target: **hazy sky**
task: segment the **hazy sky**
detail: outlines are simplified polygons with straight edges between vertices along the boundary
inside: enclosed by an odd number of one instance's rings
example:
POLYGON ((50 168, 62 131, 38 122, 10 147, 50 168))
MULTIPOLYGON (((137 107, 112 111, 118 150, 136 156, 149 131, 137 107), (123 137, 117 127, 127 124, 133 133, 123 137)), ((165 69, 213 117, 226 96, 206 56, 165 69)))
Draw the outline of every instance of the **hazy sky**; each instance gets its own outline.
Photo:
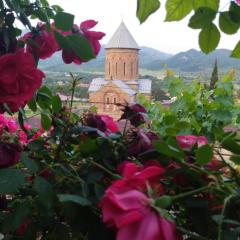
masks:
MULTIPOLYGON (((110 38, 123 19, 126 25, 140 46, 146 46, 155 48, 168 53, 175 53, 193 48, 199 49, 198 44, 198 30, 194 30, 187 27, 188 21, 187 19, 180 22, 172 22, 170 23, 164 22, 165 14, 165 0, 161 0, 161 8, 149 18, 146 22, 141 25, 136 17, 136 8, 137 0, 49 0, 50 4, 58 4, 64 8, 66 12, 74 13, 75 17, 75 23, 77 23, 89 19, 93 19, 99 22, 98 23, 94 30, 102 31, 106 33, 105 37, 102 41, 102 43, 107 43, 110 38)), ((221 41, 218 48, 224 48, 233 49, 240 38, 236 35, 232 36, 222 35, 221 41)), ((222 3, 221 10, 227 9, 230 0, 221 0, 222 3)))

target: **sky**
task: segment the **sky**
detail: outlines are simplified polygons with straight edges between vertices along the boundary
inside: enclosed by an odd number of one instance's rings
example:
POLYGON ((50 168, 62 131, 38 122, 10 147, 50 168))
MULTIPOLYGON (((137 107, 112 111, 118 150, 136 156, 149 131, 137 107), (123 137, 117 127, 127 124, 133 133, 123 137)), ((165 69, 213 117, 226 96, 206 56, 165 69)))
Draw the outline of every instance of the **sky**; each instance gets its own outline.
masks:
MULTIPOLYGON (((121 22, 123 20, 129 30, 132 34, 139 45, 142 46, 152 47, 164 52, 173 54, 193 48, 199 49, 198 42, 198 36, 199 30, 194 30, 188 27, 188 23, 189 17, 179 22, 164 22, 165 14, 165 0, 161 0, 161 8, 147 19, 143 24, 140 24, 136 16, 137 0, 49 0, 51 5, 58 4, 63 7, 65 11, 75 15, 75 23, 79 23, 84 20, 91 19, 98 21, 98 25, 93 30, 105 32, 107 34, 101 42, 102 44, 106 44, 113 34, 121 22)), ((239 40, 240 40, 237 34, 233 35, 228 35, 222 34, 221 40, 218 48, 222 48, 233 49, 239 40)), ((221 0, 221 5, 220 10, 227 10, 230 0, 221 0)))

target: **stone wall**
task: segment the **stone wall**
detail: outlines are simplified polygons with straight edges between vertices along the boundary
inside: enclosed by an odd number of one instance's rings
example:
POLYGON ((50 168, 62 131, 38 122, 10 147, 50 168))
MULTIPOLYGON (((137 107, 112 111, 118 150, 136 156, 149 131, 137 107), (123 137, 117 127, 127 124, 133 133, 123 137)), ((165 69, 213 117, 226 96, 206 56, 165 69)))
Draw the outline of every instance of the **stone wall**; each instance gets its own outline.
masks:
POLYGON ((114 104, 120 103, 121 104, 125 104, 126 102, 131 103, 135 102, 135 97, 131 96, 130 96, 125 92, 119 88, 114 84, 110 82, 109 83, 100 89, 99 91, 92 93, 89 94, 89 102, 93 105, 97 107, 97 112, 100 114, 104 114, 112 116, 114 119, 118 119, 121 115, 122 114, 120 108, 114 104))
POLYGON ((105 70, 105 79, 107 80, 116 79, 129 81, 130 80, 134 80, 138 79, 139 74, 138 70, 139 68, 138 63, 139 65, 139 58, 138 60, 139 51, 136 49, 106 49, 105 70))

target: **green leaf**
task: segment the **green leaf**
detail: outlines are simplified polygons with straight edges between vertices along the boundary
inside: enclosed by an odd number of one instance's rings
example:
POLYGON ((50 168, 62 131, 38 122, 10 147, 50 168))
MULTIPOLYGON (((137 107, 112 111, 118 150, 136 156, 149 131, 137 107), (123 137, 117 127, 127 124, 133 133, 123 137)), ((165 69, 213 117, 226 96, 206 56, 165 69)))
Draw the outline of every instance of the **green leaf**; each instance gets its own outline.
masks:
POLYGON ((37 93, 37 97, 36 99, 38 104, 41 108, 45 110, 46 109, 50 109, 51 107, 52 100, 51 100, 52 98, 52 94, 49 88, 45 86, 43 86, 37 93))
POLYGON ((225 149, 230 151, 236 154, 240 154, 240 146, 234 139, 230 139, 228 138, 222 142, 223 149, 224 147, 225 149))
POLYGON ((229 10, 229 14, 232 20, 237 23, 240 23, 240 6, 239 6, 233 1, 232 0, 230 6, 229 10))
POLYGON ((53 96, 52 99, 52 108, 54 113, 58 113, 62 108, 62 103, 60 98, 57 94, 56 96, 53 96))
POLYGON ((240 156, 232 156, 231 155, 230 160, 236 164, 236 165, 240 165, 240 156))
POLYGON ((58 32, 55 31, 54 34, 56 40, 60 48, 61 48, 67 51, 68 52, 72 51, 71 50, 71 46, 70 48, 69 42, 67 38, 68 37, 66 37, 62 35, 58 32))
POLYGON ((45 131, 46 129, 46 131, 50 129, 52 122, 52 120, 49 116, 49 115, 42 113, 41 114, 41 124, 44 129, 45 131))
POLYGON ((165 196, 162 196, 159 198, 155 200, 155 204, 153 205, 157 205, 155 206, 162 208, 166 208, 170 206, 171 206, 171 205, 173 201, 172 197, 167 195, 163 195, 165 196))
POLYGON ((36 163, 33 159, 29 159, 28 154, 29 153, 23 152, 21 155, 21 161, 31 172, 36 173, 38 170, 39 169, 37 164, 36 163))
POLYGON ((204 28, 202 30, 199 35, 199 43, 201 50, 205 53, 209 53, 214 50, 215 50, 219 43, 220 39, 220 33, 218 29, 215 24, 211 23, 211 24, 204 28))
POLYGON ((85 61, 91 60, 91 59, 95 58, 92 47, 90 43, 84 36, 77 34, 73 35, 70 35, 66 37, 68 39, 69 45, 76 55, 80 58, 85 61))
POLYGON ((22 30, 18 28, 14 28, 15 36, 16 37, 20 36, 22 34, 22 30))
POLYGON ((191 12, 192 8, 193 8, 192 1, 193 0, 167 0, 166 5, 166 11, 167 13, 165 21, 178 21, 182 19, 191 12))
POLYGON ((38 90, 38 94, 42 93, 46 94, 50 99, 52 97, 52 93, 50 89, 46 86, 43 86, 42 88, 38 90))
POLYGON ((197 9, 201 7, 205 7, 210 8, 216 11, 218 11, 219 7, 219 4, 220 0, 193 0, 193 5, 194 9, 197 9))
POLYGON ((47 14, 45 13, 47 12, 42 9, 38 9, 34 11, 33 14, 38 17, 41 21, 45 22, 49 22, 49 19, 47 14))
POLYGON ((190 128, 190 124, 188 122, 184 121, 178 121, 175 126, 177 128, 181 130, 182 129, 189 129, 190 128))
POLYGON ((47 0, 40 0, 41 4, 46 7, 50 5, 49 4, 47 0))
POLYGON ((63 11, 63 7, 62 9, 59 5, 53 5, 51 6, 54 11, 56 12, 63 11))
POLYGON ((73 202, 81 205, 82 206, 87 206, 91 204, 88 200, 82 197, 77 195, 65 194, 59 194, 57 195, 60 202, 73 202))
POLYGON ((56 196, 53 190, 53 188, 51 184, 43 178, 38 176, 39 177, 36 177, 34 181, 33 188, 37 193, 39 197, 41 203, 45 206, 49 208, 51 205, 56 196))
POLYGON ((1 169, 0 172, 0 195, 9 194, 13 194, 15 193, 24 185, 25 181, 25 175, 21 170, 17 169, 1 169))
POLYGON ((7 215, 1 227, 6 231, 15 231, 23 222, 27 217, 30 212, 30 208, 28 203, 26 202, 21 202, 11 213, 7 215))
POLYGON ((174 157, 178 159, 180 158, 181 160, 184 156, 184 153, 179 147, 172 144, 173 143, 169 144, 168 144, 162 141, 156 141, 155 143, 154 141, 154 146, 156 150, 162 154, 163 154, 169 157, 174 157))
POLYGON ((38 111, 37 110, 36 97, 36 95, 34 95, 31 100, 27 103, 28 107, 34 112, 38 111))
POLYGON ((57 13, 55 17, 55 24, 56 28, 60 29, 64 31, 66 31, 71 30, 71 29, 73 25, 74 19, 74 15, 64 12, 61 11, 57 12, 57 13))
POLYGON ((212 23, 213 20, 215 19, 217 12, 210 8, 204 8, 206 7, 197 9, 195 13, 191 18, 188 26, 194 29, 199 29, 203 28, 212 23))
POLYGON ((209 163, 212 159, 213 155, 213 151, 211 147, 207 144, 205 145, 204 145, 197 149, 196 154, 196 162, 202 165, 209 163))
POLYGON ((231 54, 231 57, 238 58, 240 58, 240 40, 235 47, 231 54))
POLYGON ((235 34, 238 30, 240 26, 240 23, 237 23, 232 20, 230 16, 228 11, 224 12, 222 12, 220 13, 219 22, 219 26, 221 30, 222 31, 227 34, 235 34))
POLYGON ((45 144, 46 143, 42 140, 37 139, 37 140, 32 141, 28 144, 28 148, 33 151, 38 151, 43 149, 45 144))
POLYGON ((142 23, 149 17, 149 16, 160 8, 160 4, 159 0, 138 0, 137 5, 137 16, 141 24, 142 23))

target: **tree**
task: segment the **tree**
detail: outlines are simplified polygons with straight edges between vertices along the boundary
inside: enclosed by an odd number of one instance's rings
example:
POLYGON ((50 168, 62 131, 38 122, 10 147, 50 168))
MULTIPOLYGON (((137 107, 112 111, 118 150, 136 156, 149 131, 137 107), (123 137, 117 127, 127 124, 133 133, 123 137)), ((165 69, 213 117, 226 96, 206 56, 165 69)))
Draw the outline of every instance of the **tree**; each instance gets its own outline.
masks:
POLYGON ((216 85, 216 83, 217 83, 219 79, 218 74, 218 69, 217 60, 216 58, 214 68, 211 76, 210 83, 210 89, 214 89, 216 85))

